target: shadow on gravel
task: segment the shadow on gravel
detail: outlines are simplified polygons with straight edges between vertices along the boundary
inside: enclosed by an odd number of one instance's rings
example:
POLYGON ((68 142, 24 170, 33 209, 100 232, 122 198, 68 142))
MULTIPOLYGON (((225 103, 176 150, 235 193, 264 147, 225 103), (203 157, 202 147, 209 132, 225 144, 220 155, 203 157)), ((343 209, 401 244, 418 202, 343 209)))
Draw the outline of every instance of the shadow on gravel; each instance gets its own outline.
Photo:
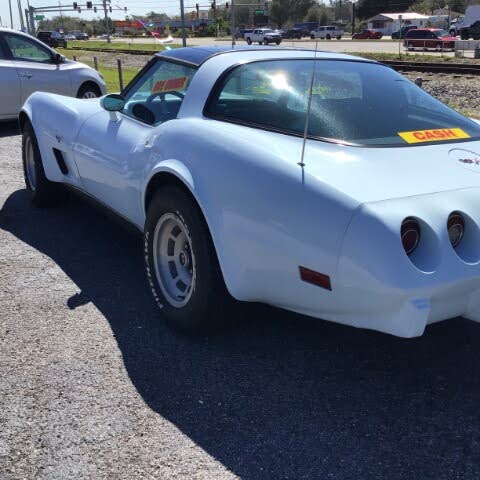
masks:
POLYGON ((7 121, 9 122, 0 121, 0 138, 2 138, 19 135, 21 133, 19 129, 18 122, 14 121, 7 121))
POLYGON ((242 479, 436 479, 478 479, 480 475, 480 325, 457 319, 430 327, 422 338, 406 340, 372 332, 345 327, 263 307, 248 307, 242 326, 212 338, 189 339, 175 335, 163 326, 150 295, 144 275, 140 239, 75 198, 65 207, 52 210, 33 210, 24 191, 17 191, 9 197, 0 213, 0 227, 53 259, 78 286, 81 292, 65 301, 71 309, 92 301, 111 324, 132 382, 147 404, 156 412, 176 425, 197 444, 242 479))

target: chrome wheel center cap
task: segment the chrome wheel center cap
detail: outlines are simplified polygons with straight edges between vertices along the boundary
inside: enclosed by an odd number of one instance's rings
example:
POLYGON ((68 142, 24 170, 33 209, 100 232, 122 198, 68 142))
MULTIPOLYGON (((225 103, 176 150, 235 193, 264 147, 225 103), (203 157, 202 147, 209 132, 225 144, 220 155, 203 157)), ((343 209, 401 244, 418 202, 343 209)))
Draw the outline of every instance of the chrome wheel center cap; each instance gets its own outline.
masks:
POLYGON ((188 268, 190 264, 190 259, 188 253, 184 251, 181 251, 179 255, 179 261, 181 265, 185 268, 188 268))

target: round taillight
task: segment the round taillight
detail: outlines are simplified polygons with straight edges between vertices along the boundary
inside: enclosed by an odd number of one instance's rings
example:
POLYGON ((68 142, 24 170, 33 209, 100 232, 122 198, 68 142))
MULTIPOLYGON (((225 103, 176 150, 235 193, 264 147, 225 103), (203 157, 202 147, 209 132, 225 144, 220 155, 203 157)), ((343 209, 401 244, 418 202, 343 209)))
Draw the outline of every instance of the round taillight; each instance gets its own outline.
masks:
POLYGON ((461 241, 463 237, 465 229, 465 222, 464 218, 459 212, 454 212, 449 215, 447 223, 448 237, 449 235, 450 242, 453 248, 457 247, 461 241))
POLYGON ((420 225, 415 219, 411 218, 407 218, 402 222, 401 229, 401 236, 402 244, 404 248, 407 255, 412 254, 418 245, 420 240, 420 225))

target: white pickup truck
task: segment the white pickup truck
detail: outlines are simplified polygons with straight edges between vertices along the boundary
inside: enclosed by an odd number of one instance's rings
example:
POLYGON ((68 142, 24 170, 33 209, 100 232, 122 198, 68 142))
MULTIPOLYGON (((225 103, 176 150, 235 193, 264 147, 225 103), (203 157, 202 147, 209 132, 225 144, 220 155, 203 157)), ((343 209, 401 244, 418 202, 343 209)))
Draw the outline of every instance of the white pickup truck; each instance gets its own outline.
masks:
POLYGON ((334 26, 319 26, 318 28, 312 31, 310 35, 311 39, 325 39, 329 40, 333 38, 340 40, 344 34, 344 31, 339 29, 334 26))
POLYGON ((245 33, 244 37, 249 46, 250 45, 255 42, 257 42, 260 44, 268 45, 270 43, 275 43, 278 45, 282 42, 282 34, 271 29, 265 28, 257 28, 259 29, 254 29, 252 33, 245 33))

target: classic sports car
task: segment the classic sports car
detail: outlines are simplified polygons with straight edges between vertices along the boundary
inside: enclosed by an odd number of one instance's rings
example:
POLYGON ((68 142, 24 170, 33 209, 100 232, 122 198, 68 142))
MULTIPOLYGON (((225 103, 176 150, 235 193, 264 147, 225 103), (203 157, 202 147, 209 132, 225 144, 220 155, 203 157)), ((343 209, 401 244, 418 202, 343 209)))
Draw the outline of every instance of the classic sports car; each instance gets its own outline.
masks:
POLYGON ((292 48, 202 48, 173 49, 156 55, 121 93, 86 101, 39 92, 28 99, 19 118, 23 135, 23 163, 27 188, 37 206, 62 202, 62 184, 83 192, 128 220, 144 234, 146 272, 155 301, 169 324, 182 331, 197 331, 228 315, 221 315, 232 300, 262 302, 323 319, 408 337, 422 335, 425 325, 459 315, 480 321, 480 124, 457 113, 385 65, 351 56, 292 48))

